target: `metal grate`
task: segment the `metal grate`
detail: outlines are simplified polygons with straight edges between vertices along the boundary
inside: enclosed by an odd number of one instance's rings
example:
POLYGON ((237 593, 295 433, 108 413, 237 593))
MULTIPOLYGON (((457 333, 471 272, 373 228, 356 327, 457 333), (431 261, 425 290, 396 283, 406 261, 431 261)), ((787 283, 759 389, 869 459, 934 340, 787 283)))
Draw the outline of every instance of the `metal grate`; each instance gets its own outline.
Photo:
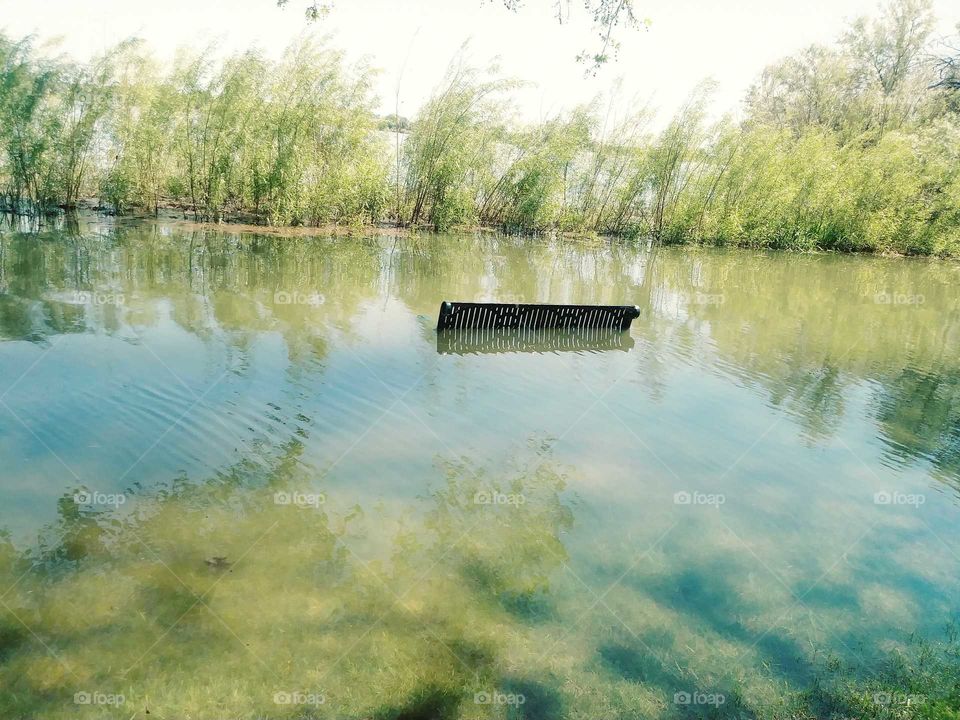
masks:
POLYGON ((560 329, 616 329, 622 331, 628 330, 633 319, 639 316, 639 308, 635 306, 543 305, 535 304, 466 303, 445 301, 441 305, 437 327, 438 331, 454 329, 499 329, 532 330, 549 328, 560 329))

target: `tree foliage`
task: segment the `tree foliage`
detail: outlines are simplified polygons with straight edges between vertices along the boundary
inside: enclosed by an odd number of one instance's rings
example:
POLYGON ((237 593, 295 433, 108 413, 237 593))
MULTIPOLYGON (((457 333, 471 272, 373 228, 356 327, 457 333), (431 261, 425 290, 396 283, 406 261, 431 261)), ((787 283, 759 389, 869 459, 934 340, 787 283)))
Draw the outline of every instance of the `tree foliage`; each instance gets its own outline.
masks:
POLYGON ((651 112, 616 95, 527 124, 516 121, 509 97, 517 84, 457 57, 437 90, 413 118, 376 117, 369 69, 349 66, 339 52, 308 40, 295 44, 276 62, 253 50, 220 59, 213 49, 182 53, 169 68, 155 63, 141 43, 128 42, 83 65, 37 53, 31 40, 0 39, 0 199, 9 211, 42 211, 92 198, 116 212, 174 207, 201 220, 241 219, 272 224, 394 223, 440 229, 486 225, 514 232, 575 232, 647 237, 666 242, 693 242, 767 247, 960 255, 960 102, 953 45, 932 39, 929 0, 891 0, 875 18, 856 20, 832 46, 813 46, 766 68, 747 94, 744 119, 709 120, 710 85, 700 86, 660 131, 651 131, 651 112))
POLYGON ((170 69, 162 70, 136 41, 126 43, 87 65, 48 61, 34 54, 29 40, 14 43, 0 38, 3 73, 0 77, 0 133, 5 151, 0 178, 8 207, 45 210, 57 205, 72 206, 82 196, 99 198, 116 210, 143 209, 156 211, 161 204, 180 205, 203 220, 218 220, 227 215, 245 215, 276 224, 315 224, 334 221, 374 221, 384 209, 386 172, 383 143, 375 131, 369 70, 347 68, 341 54, 306 40, 293 45, 277 64, 252 51, 217 60, 213 50, 181 53, 170 69))

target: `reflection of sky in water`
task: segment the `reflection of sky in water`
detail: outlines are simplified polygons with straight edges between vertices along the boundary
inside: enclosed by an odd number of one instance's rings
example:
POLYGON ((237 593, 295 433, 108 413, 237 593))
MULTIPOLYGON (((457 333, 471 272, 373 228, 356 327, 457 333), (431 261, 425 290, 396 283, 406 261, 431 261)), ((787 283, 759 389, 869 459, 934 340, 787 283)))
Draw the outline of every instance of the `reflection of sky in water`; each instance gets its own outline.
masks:
MULTIPOLYGON (((380 508, 393 519, 428 513, 430 493, 444 484, 446 462, 461 461, 490 482, 545 463, 563 469, 574 524, 559 536, 570 558, 552 576, 558 604, 584 611, 583 623, 556 647, 575 659, 585 637, 600 638, 600 664, 621 674, 656 675, 627 636, 635 633, 658 651, 711 658, 717 663, 774 663, 790 681, 808 677, 803 658, 814 644, 849 657, 869 656, 893 631, 938 627, 957 609, 958 404, 956 268, 904 261, 663 250, 653 259, 642 250, 540 243, 530 252, 513 240, 432 238, 369 241, 264 240, 225 244, 214 234, 192 260, 181 236, 132 231, 112 241, 88 239, 80 259, 53 239, 38 247, 2 238, 6 295, 0 295, 0 394, 0 502, 5 526, 21 545, 56 518, 57 498, 82 486, 102 492, 130 491, 143 497, 183 476, 198 484, 245 458, 267 469, 283 444, 301 441, 295 463, 306 487, 327 493, 330 512, 380 508), (440 299, 498 298, 641 304, 631 352, 438 355, 433 328, 440 299), (872 294, 893 287, 925 293, 921 308, 888 308, 868 301, 872 294), (120 307, 79 306, 64 301, 76 287, 125 293, 120 307), (276 304, 276 291, 286 290, 321 291, 326 301, 318 307, 276 304)), ((390 521, 355 545, 360 554, 382 552, 390 521)))

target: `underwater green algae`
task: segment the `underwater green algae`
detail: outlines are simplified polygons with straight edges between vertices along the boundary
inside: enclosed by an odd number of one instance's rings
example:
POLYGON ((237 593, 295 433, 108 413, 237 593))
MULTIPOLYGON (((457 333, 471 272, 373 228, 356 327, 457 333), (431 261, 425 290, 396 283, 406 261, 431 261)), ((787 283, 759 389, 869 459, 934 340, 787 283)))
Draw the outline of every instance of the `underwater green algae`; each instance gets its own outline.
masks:
POLYGON ((133 496, 126 511, 88 510, 64 496, 56 525, 47 528, 36 547, 18 551, 9 540, 2 548, 3 611, 0 615, 0 715, 12 718, 332 718, 381 719, 452 718, 823 717, 828 710, 854 717, 956 718, 957 634, 948 645, 906 642, 897 650, 887 684, 814 647, 790 646, 780 633, 762 636, 736 618, 744 596, 690 565, 677 577, 651 567, 641 588, 618 586, 603 593, 583 592, 563 542, 577 519, 566 489, 568 470, 548 460, 500 482, 472 469, 469 460, 437 462, 444 480, 412 506, 395 513, 384 506, 332 509, 336 501, 305 481, 296 460, 303 448, 296 440, 284 447, 268 472, 244 461, 202 485, 183 481, 153 495, 133 496), (775 668, 750 656, 755 649, 795 660, 794 666, 775 668), (882 696, 912 698, 908 710, 875 703, 882 696))
POLYGON ((60 520, 36 551, 18 554, 8 543, 3 564, 5 585, 16 583, 4 598, 2 675, 4 716, 61 718, 147 711, 155 717, 399 717, 471 717, 461 709, 464 688, 494 688, 507 646, 530 640, 514 606, 541 592, 564 554, 557 534, 571 519, 557 497, 564 480, 547 468, 513 484, 529 501, 520 509, 474 503, 480 485, 451 468, 450 484, 426 500, 422 518, 378 518, 356 508, 343 515, 327 512, 322 504, 278 504, 277 498, 305 496, 281 473, 255 479, 241 466, 231 473, 203 485, 184 484, 140 501, 130 514, 82 511, 69 497, 61 504, 60 520), (389 553, 364 558, 356 548, 378 545, 382 537, 370 537, 379 522, 392 538, 389 553), (123 704, 113 709, 108 702, 88 707, 71 702, 75 693, 123 697, 123 704), (316 707, 292 705, 302 696, 316 707))

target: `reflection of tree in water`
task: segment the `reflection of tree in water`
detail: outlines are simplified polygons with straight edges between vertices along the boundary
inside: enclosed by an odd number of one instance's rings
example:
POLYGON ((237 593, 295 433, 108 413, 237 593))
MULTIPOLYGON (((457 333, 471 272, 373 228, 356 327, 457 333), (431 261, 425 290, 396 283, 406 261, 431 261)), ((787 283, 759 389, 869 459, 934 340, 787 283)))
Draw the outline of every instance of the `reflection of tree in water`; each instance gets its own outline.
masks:
POLYGON ((908 367, 885 383, 877 401, 877 414, 885 442, 887 456, 898 465, 918 459, 929 461, 934 469, 935 475, 960 491, 960 372, 940 367, 938 371, 928 372, 908 367))
POLYGON ((465 301, 540 302, 596 304, 634 304, 636 300, 633 286, 636 281, 630 274, 631 265, 638 257, 633 247, 613 247, 607 243, 586 243, 568 240, 484 235, 402 237, 398 239, 389 260, 392 269, 391 288, 416 313, 436 314, 441 299, 455 299, 465 301))
MULTIPOLYGON (((294 365, 325 356, 333 327, 349 336, 364 303, 390 293, 416 313, 434 316, 441 297, 540 300, 605 303, 636 302, 643 310, 633 332, 643 341, 635 351, 642 368, 638 376, 658 398, 671 362, 705 362, 764 392, 773 403, 798 417, 809 439, 820 440, 834 433, 844 412, 844 400, 853 385, 868 378, 892 389, 886 394, 906 402, 899 378, 905 367, 930 368, 934 359, 960 357, 960 327, 952 270, 949 264, 880 259, 661 248, 648 252, 624 244, 571 242, 494 236, 417 236, 398 238, 267 237, 148 223, 120 223, 66 231, 61 227, 29 234, 9 233, 0 238, 0 271, 8 290, 0 296, 0 337, 38 341, 62 333, 102 331, 124 337, 157 324, 166 312, 178 326, 203 339, 220 336, 243 352, 262 333, 280 332, 294 365), (124 307, 90 307, 64 300, 67 292, 112 287, 126 296, 124 307), (276 292, 320 293, 321 306, 277 303, 276 292), (877 295, 922 294, 924 302, 909 307, 876 302, 877 295), (695 303, 697 294, 722 297, 722 303, 695 303), (682 313, 670 305, 680 297, 682 313)), ((899 425, 913 421, 922 436, 921 417, 904 413, 899 425)), ((906 457, 912 444, 898 443, 906 457)))
POLYGON ((267 238, 201 230, 183 231, 149 223, 111 227, 67 237, 60 229, 2 239, 1 271, 9 280, 8 292, 0 295, 0 337, 40 341, 64 333, 101 332, 127 339, 157 325, 165 314, 182 329, 206 341, 218 336, 241 351, 250 347, 257 336, 268 331, 282 334, 290 357, 297 365, 325 354, 331 325, 348 332, 360 305, 376 294, 381 273, 379 241, 371 240, 344 241, 333 238, 267 238), (108 291, 123 297, 123 303, 91 304, 81 298, 108 291), (302 302, 317 297, 320 303, 302 302))
POLYGON ((774 405, 785 408, 797 418, 807 437, 814 442, 828 440, 835 432, 843 416, 844 408, 845 382, 837 368, 827 364, 818 371, 810 367, 794 369, 794 372, 781 379, 782 384, 772 390, 770 400, 774 405))
POLYGON ((3 290, 0 294, 0 339, 24 339, 34 342, 41 342, 50 334, 77 332, 82 320, 82 309, 75 306, 45 304, 37 299, 46 286, 39 269, 46 266, 45 246, 31 236, 0 236, 0 273, 5 279, 3 290))
POLYGON ((694 324, 698 331, 682 339, 689 358, 720 356, 723 368, 749 385, 763 390, 772 403, 796 416, 809 440, 822 441, 834 435, 843 417, 846 398, 857 384, 869 379, 879 387, 883 412, 878 428, 901 463, 930 457, 943 476, 956 475, 956 433, 949 432, 943 399, 954 397, 955 375, 960 354, 960 314, 951 265, 878 258, 785 256, 771 253, 692 251, 660 255, 657 286, 685 299, 683 322, 694 324), (896 305, 893 296, 923 297, 921 303, 896 305), (697 295, 722 297, 722 302, 694 302, 697 295), (921 411, 929 403, 930 418, 921 411))

